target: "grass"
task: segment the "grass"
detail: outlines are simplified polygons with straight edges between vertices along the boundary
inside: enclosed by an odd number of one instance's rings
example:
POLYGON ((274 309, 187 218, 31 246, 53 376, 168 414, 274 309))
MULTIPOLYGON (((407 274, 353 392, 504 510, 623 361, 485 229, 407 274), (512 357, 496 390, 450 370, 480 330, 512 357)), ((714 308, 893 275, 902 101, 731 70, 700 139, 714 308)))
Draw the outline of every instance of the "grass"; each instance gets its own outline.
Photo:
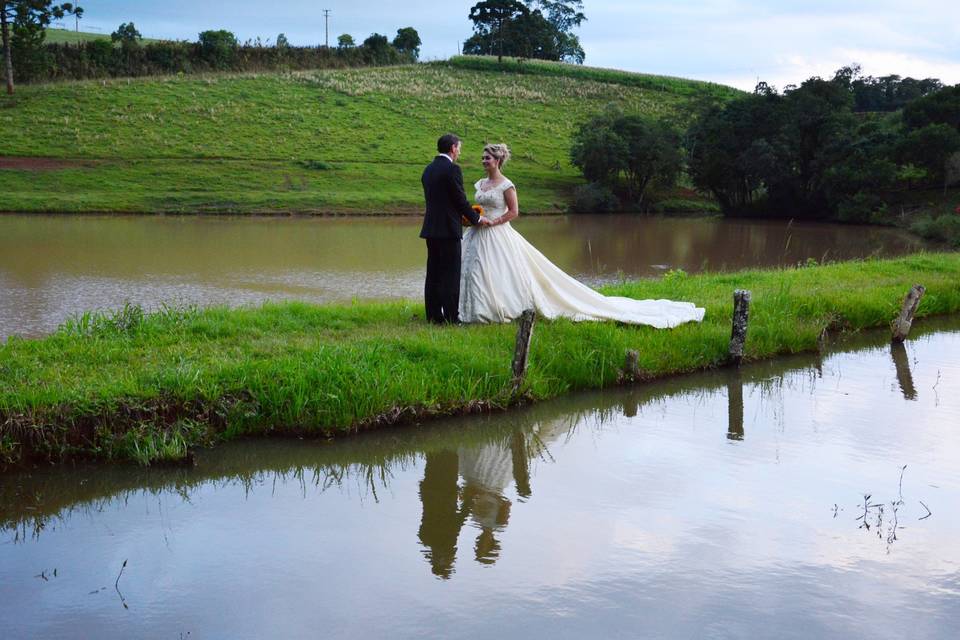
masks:
POLYGON ((515 152, 507 172, 520 187, 521 207, 526 214, 563 211, 574 187, 583 181, 569 161, 570 137, 579 123, 612 102, 629 111, 683 121, 690 105, 701 97, 734 95, 735 90, 707 83, 563 65, 523 63, 523 73, 502 73, 490 60, 453 58, 450 62, 396 67, 285 73, 189 76, 71 82, 19 87, 16 96, 0 96, 0 122, 4 131, 3 156, 60 160, 59 165, 40 168, 8 162, 0 172, 5 211, 29 212, 414 213, 422 210, 419 179, 423 166, 432 158, 438 134, 453 130, 464 138, 465 153, 461 160, 468 184, 482 175, 479 156, 483 142, 507 141, 515 152), (659 81, 656 91, 647 84, 659 81))
MULTIPOLYGON (((404 303, 319 306, 298 303, 270 304, 257 308, 168 309, 149 315, 133 306, 109 315, 88 314, 70 321, 49 337, 36 340, 11 339, 0 348, 0 440, 6 461, 39 457, 57 461, 74 455, 145 461, 178 455, 188 447, 252 433, 333 435, 427 417, 507 406, 513 400, 507 394, 515 326, 498 324, 439 329, 423 322, 420 303, 404 303)), ((960 312, 960 254, 923 254, 895 260, 873 260, 790 269, 692 276, 676 271, 661 279, 628 282, 605 289, 607 293, 640 298, 668 298, 695 302, 707 309, 706 321, 666 331, 607 323, 539 322, 535 330, 525 393, 532 400, 552 397, 574 390, 615 386, 626 349, 638 349, 643 379, 720 366, 725 361, 734 288, 748 288, 754 293, 746 355, 748 361, 815 349, 824 331, 886 326, 897 313, 904 293, 917 281, 928 287, 918 315, 960 312)))
MULTIPOLYGON (((59 28, 47 28, 45 36, 45 43, 50 44, 76 44, 96 40, 111 40, 110 34, 87 32, 82 32, 69 29, 59 28)), ((143 44, 161 42, 161 40, 147 38, 143 38, 139 41, 143 44)))
POLYGON ((587 66, 540 60, 519 60, 515 58, 505 58, 499 63, 496 56, 455 56, 448 61, 437 63, 463 69, 573 78, 598 82, 602 82, 674 94, 694 96, 699 98, 708 96, 723 100, 740 95, 740 91, 727 86, 709 82, 676 77, 637 73, 614 69, 587 66))

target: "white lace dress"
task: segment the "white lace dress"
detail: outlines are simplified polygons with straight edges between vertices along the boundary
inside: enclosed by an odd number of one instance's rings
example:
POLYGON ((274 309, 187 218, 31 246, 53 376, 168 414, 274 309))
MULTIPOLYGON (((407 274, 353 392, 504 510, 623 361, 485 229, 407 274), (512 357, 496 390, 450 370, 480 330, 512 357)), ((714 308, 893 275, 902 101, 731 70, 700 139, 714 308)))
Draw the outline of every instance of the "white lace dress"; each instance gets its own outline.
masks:
MULTIPOLYGON (((610 320, 633 324, 642 324, 660 328, 670 328, 686 322, 703 320, 704 310, 691 303, 666 300, 637 300, 628 298, 604 296, 566 274, 529 243, 508 223, 489 227, 469 227, 463 236, 459 318, 465 323, 506 322, 518 317, 525 309, 532 308, 548 319, 563 317, 578 321, 610 320)), ((506 178, 499 184, 485 189, 487 180, 483 179, 476 183, 475 201, 483 207, 487 218, 494 221, 506 212, 504 192, 515 185, 506 178)))

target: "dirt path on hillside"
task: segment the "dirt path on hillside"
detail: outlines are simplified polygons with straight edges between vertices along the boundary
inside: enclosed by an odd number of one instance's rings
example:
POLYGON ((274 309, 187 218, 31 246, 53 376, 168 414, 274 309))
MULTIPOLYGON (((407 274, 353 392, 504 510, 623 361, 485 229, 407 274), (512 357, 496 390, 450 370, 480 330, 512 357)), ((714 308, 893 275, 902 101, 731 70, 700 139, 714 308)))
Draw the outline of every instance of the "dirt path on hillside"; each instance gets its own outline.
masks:
POLYGON ((0 169, 10 169, 32 171, 45 171, 79 167, 92 166, 93 162, 85 161, 67 160, 54 158, 42 157, 14 157, 0 156, 0 169))

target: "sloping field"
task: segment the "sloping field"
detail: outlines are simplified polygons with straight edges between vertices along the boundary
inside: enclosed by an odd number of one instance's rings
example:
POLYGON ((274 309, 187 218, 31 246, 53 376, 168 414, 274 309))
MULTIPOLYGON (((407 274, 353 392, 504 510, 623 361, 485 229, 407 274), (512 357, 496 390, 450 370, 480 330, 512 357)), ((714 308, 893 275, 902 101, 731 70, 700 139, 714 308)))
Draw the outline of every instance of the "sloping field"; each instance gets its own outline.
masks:
POLYGON ((683 120, 691 103, 707 96, 725 98, 737 91, 708 83, 563 65, 524 64, 502 70, 492 60, 455 58, 447 63, 350 70, 85 81, 20 87, 16 96, 0 98, 0 122, 5 133, 0 153, 0 186, 6 211, 43 211, 361 213, 401 213, 421 210, 420 171, 433 155, 436 137, 449 130, 464 137, 462 164, 468 183, 480 177, 479 151, 485 141, 506 141, 515 151, 508 173, 520 187, 521 207, 526 213, 560 211, 580 179, 568 156, 570 137, 580 122, 612 103, 627 111, 683 120))

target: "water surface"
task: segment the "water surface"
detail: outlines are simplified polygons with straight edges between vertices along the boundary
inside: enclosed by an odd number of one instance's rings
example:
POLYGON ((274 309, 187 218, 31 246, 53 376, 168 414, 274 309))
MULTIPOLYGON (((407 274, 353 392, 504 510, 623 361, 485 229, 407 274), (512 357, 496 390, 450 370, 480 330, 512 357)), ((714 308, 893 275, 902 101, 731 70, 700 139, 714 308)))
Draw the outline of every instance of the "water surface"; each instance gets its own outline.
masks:
MULTIPOLYGON (((422 297, 425 251, 417 218, 308 218, 0 215, 0 340, 10 335, 35 336, 51 331, 70 315, 94 309, 116 309, 129 302, 151 309, 164 304, 256 304, 265 300, 298 299, 319 302, 422 297)), ((675 267, 691 272, 793 264, 800 261, 898 255, 921 248, 919 241, 899 230, 863 226, 692 218, 663 218, 624 215, 521 218, 513 225, 559 267, 593 286, 621 278, 653 276, 675 267)))
POLYGON ((262 637, 530 638, 639 637, 686 638, 955 638, 960 605, 960 319, 921 322, 904 348, 890 348, 886 333, 859 336, 833 354, 803 356, 546 402, 515 412, 441 421, 338 441, 250 440, 202 452, 195 469, 143 469, 125 466, 62 467, 0 476, 0 612, 5 638, 262 637))

